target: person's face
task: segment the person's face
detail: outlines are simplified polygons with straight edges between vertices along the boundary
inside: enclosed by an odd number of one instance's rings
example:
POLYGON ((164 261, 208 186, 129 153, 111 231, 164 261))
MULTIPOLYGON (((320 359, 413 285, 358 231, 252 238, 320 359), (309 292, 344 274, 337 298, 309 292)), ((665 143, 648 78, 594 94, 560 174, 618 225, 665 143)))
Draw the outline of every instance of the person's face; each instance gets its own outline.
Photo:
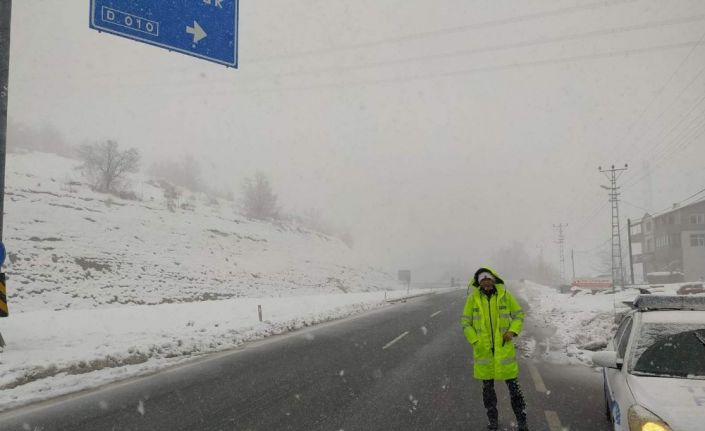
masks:
POLYGON ((482 288, 485 290, 491 290, 494 286, 494 280, 493 280, 490 278, 486 278, 480 281, 480 283, 481 288, 482 288))

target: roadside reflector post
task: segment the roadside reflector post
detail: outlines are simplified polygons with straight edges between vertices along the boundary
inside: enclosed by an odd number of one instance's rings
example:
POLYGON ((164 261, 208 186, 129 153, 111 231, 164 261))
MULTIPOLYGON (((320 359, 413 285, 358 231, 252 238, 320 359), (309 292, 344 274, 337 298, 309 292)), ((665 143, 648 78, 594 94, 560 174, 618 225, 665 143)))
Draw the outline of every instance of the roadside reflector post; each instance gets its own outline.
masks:
POLYGON ((258 305, 258 313, 259 321, 262 322, 262 306, 260 305, 258 305))
MULTIPOLYGON (((5 273, 0 273, 0 317, 9 317, 9 311, 7 303, 6 286, 6 278, 5 273)), ((5 347, 5 343, 1 333, 0 336, 0 348, 5 347)))

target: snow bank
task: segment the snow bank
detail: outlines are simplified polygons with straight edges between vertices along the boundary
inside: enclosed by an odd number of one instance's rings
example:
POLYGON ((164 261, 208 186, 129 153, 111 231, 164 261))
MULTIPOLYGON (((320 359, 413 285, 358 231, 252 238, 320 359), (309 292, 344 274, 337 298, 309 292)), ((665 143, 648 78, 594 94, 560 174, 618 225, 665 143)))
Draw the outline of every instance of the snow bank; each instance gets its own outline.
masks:
POLYGON ((528 303, 530 307, 530 317, 535 324, 550 328, 553 334, 544 340, 537 340, 542 346, 535 348, 549 361, 558 363, 591 365, 590 352, 580 348, 581 346, 598 345, 606 342, 614 333, 615 329, 613 296, 600 293, 593 295, 586 292, 581 292, 574 296, 559 293, 555 289, 526 281, 522 284, 514 284, 514 288, 528 303))

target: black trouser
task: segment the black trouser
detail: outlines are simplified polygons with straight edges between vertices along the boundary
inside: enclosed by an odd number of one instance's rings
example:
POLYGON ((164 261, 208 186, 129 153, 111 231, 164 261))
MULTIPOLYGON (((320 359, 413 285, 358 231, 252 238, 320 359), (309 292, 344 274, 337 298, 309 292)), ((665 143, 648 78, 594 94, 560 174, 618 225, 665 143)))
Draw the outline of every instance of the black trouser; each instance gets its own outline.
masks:
MULTIPOLYGON (((526 425, 526 407, 523 395, 516 378, 509 380, 505 380, 510 393, 511 405, 519 425, 526 425)), ((483 380, 483 400, 490 422, 496 423, 498 418, 497 403, 497 398, 494 386, 494 380, 483 380)))

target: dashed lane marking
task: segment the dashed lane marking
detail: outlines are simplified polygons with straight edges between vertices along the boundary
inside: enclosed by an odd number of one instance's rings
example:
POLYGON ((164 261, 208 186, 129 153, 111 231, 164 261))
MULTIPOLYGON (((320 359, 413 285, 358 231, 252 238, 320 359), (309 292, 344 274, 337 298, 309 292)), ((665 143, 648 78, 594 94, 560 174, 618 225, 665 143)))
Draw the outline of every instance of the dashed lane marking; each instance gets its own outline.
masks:
POLYGON ((545 413, 546 418, 549 428, 550 431, 561 431, 563 430, 558 414, 554 411, 548 411, 548 409, 545 413))
POLYGON ((395 343, 403 338, 410 333, 408 332, 410 331, 406 331, 399 336, 394 339, 381 348, 383 349, 381 350, 385 350, 391 346, 395 343))
POLYGON ((441 313, 440 309, 439 311, 437 311, 430 315, 431 319, 432 318, 436 316, 441 313))
POLYGON ((538 370, 533 363, 529 362, 528 364, 530 373, 535 385, 537 392, 547 393, 548 392, 543 380, 538 370))

